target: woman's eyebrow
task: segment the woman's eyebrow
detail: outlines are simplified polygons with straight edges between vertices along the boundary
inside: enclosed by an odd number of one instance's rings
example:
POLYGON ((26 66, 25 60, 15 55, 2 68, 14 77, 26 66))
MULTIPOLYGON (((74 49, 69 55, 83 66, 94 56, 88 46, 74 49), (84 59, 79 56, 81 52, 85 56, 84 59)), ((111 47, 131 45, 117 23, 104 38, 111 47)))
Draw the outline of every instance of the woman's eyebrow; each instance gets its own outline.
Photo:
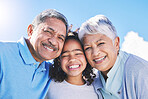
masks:
MULTIPOLYGON (((100 39, 96 41, 96 43, 103 40, 104 39, 100 39)), ((84 44, 84 46, 89 46, 89 44, 84 44)))

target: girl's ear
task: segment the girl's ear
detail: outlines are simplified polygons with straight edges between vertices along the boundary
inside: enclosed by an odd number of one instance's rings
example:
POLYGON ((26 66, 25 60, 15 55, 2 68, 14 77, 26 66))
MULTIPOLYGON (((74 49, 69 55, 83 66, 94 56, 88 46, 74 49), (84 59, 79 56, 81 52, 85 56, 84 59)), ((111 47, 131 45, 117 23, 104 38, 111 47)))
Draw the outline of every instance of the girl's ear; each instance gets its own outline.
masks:
POLYGON ((28 39, 30 39, 32 35, 33 31, 33 26, 34 25, 30 24, 27 29, 28 39))

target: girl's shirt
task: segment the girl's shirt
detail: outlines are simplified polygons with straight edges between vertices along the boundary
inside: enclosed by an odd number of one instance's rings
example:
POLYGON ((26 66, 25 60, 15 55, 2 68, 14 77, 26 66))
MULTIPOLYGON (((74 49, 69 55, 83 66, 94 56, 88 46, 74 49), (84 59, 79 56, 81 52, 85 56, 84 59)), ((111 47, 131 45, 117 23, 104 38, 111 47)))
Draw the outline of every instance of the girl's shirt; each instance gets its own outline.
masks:
POLYGON ((52 80, 50 84, 48 92, 45 99, 98 99, 98 98, 97 94, 96 94, 94 89, 92 85, 86 85, 88 84, 80 85, 74 85, 69 83, 65 81, 64 81, 60 83, 59 82, 55 82, 52 80))

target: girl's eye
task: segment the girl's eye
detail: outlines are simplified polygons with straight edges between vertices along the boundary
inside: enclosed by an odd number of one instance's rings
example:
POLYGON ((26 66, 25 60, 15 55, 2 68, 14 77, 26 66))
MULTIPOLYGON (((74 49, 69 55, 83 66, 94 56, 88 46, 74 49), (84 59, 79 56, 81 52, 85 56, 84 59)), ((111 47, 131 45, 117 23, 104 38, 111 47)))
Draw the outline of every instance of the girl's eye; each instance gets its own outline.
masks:
POLYGON ((74 55, 83 55, 83 53, 77 53, 74 55))
POLYGON ((63 57, 68 57, 68 55, 63 55, 60 57, 65 58, 63 57))

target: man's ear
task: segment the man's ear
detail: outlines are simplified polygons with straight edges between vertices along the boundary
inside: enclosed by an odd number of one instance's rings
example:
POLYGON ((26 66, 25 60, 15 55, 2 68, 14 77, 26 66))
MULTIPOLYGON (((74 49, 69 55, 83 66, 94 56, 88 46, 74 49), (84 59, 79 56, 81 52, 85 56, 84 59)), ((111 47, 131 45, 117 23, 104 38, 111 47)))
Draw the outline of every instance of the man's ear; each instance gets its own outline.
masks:
POLYGON ((114 46, 115 46, 117 51, 119 51, 120 47, 120 38, 118 37, 115 38, 114 46))
POLYGON ((28 39, 30 39, 32 35, 33 31, 33 26, 34 25, 30 24, 27 29, 28 39))

